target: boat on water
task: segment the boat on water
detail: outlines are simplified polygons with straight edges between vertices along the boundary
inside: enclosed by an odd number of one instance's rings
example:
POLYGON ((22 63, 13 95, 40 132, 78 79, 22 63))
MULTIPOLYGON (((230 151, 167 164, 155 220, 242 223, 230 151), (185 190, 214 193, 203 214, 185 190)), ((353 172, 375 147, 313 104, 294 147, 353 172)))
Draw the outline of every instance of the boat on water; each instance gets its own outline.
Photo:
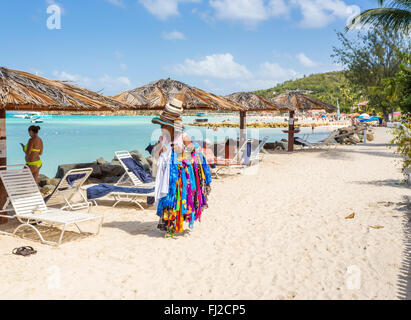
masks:
POLYGON ((196 123, 206 123, 208 122, 208 118, 206 118, 207 114, 202 112, 198 112, 196 116, 198 117, 194 120, 195 122, 196 123))
POLYGON ((16 114, 15 114, 12 116, 18 118, 23 119, 32 119, 34 117, 39 116, 37 117, 41 116, 41 113, 39 112, 28 112, 21 114, 22 113, 16 114))
POLYGON ((35 118, 34 117, 31 119, 31 123, 36 123, 34 124, 42 123, 45 121, 39 117, 35 118))

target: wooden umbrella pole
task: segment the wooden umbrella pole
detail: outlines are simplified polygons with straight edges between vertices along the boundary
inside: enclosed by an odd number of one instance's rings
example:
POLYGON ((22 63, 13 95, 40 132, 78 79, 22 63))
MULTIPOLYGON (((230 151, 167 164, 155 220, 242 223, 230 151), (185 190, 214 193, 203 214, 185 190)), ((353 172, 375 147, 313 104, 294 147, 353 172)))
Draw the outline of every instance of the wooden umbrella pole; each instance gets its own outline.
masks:
POLYGON ((293 111, 291 111, 289 116, 289 120, 288 139, 288 152, 293 152, 294 146, 294 128, 295 130, 294 123, 294 118, 295 112, 293 111))
POLYGON ((246 139, 246 111, 240 111, 240 146, 242 146, 246 139))
MULTIPOLYGON (((7 165, 6 144, 6 110, 4 109, 0 109, 0 166, 5 166, 7 165)), ((0 210, 1 210, 6 202, 7 198, 7 194, 5 189, 0 179, 0 210)), ((8 219, 2 218, 0 218, 0 224, 6 223, 8 219)))

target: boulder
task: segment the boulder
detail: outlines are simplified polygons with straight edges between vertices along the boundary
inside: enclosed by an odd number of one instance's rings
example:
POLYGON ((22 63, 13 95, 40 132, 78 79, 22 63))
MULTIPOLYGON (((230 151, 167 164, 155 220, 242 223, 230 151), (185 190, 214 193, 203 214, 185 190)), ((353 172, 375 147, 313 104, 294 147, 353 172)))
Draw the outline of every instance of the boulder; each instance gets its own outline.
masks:
POLYGON ((48 185, 57 186, 59 183, 61 179, 54 178, 50 178, 49 180, 48 178, 48 185))
POLYGON ((117 176, 108 176, 110 177, 105 177, 103 180, 104 183, 109 184, 113 184, 117 183, 120 178, 117 176))
POLYGON ((101 178, 102 176, 102 171, 99 165, 95 162, 91 163, 87 163, 71 164, 66 164, 58 166, 58 169, 55 178, 63 178, 65 174, 69 171, 73 169, 91 168, 93 169, 93 173, 91 175, 92 178, 101 178))
POLYGON ((55 186, 51 185, 47 185, 43 186, 40 190, 41 194, 44 196, 46 196, 50 194, 55 188, 55 186))
POLYGON ((351 142, 355 144, 360 143, 361 140, 357 134, 353 134, 353 135, 349 137, 351 142))
POLYGON ((117 177, 123 175, 125 172, 124 168, 123 168, 119 162, 115 163, 107 163, 103 165, 100 166, 103 178, 108 177, 117 177))
POLYGON ((96 162, 98 165, 104 165, 106 162, 103 157, 101 157, 97 159, 96 162))
POLYGON ((373 133, 369 133, 369 131, 366 135, 367 139, 367 141, 373 141, 374 139, 374 134, 373 133))
POLYGON ((153 160, 152 157, 147 157, 146 159, 148 163, 150 166, 151 168, 153 164, 153 160))
POLYGON ((85 184, 87 185, 90 184, 99 184, 103 183, 103 180, 94 178, 89 178, 86 182, 85 184))
POLYGON ((46 176, 42 174, 40 174, 39 177, 39 186, 42 187, 43 187, 48 184, 48 180, 50 179, 46 176))

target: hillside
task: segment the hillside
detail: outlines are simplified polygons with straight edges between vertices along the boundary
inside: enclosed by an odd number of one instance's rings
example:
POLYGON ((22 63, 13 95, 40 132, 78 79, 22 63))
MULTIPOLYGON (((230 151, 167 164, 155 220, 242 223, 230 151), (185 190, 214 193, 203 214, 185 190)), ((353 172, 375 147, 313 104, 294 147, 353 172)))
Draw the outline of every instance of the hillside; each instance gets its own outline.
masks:
POLYGON ((337 72, 333 72, 314 74, 300 79, 287 81, 276 86, 276 87, 269 89, 256 91, 256 93, 266 97, 271 98, 288 90, 302 90, 307 91, 307 95, 311 96, 336 106, 338 98, 340 106, 342 112, 348 112, 351 106, 356 103, 360 102, 361 98, 351 88, 345 76, 345 71, 339 71, 337 72))

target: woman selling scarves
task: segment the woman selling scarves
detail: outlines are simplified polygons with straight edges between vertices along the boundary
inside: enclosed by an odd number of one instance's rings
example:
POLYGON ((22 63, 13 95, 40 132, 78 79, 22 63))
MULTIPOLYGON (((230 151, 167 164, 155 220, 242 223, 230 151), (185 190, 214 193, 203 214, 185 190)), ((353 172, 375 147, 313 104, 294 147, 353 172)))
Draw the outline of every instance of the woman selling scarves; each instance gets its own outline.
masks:
POLYGON ((157 160, 155 197, 157 209, 157 214, 160 218, 158 228, 167 232, 166 236, 173 236, 177 233, 183 232, 183 222, 187 222, 192 229, 195 221, 201 221, 201 216, 203 211, 207 206, 207 198, 210 192, 211 176, 209 167, 203 154, 195 150, 199 149, 191 141, 187 134, 183 132, 184 129, 179 118, 170 119, 167 112, 170 108, 177 109, 182 103, 178 100, 174 99, 165 109, 160 116, 160 118, 154 118, 152 122, 161 125, 162 132, 157 149, 158 155, 153 155, 157 160))

